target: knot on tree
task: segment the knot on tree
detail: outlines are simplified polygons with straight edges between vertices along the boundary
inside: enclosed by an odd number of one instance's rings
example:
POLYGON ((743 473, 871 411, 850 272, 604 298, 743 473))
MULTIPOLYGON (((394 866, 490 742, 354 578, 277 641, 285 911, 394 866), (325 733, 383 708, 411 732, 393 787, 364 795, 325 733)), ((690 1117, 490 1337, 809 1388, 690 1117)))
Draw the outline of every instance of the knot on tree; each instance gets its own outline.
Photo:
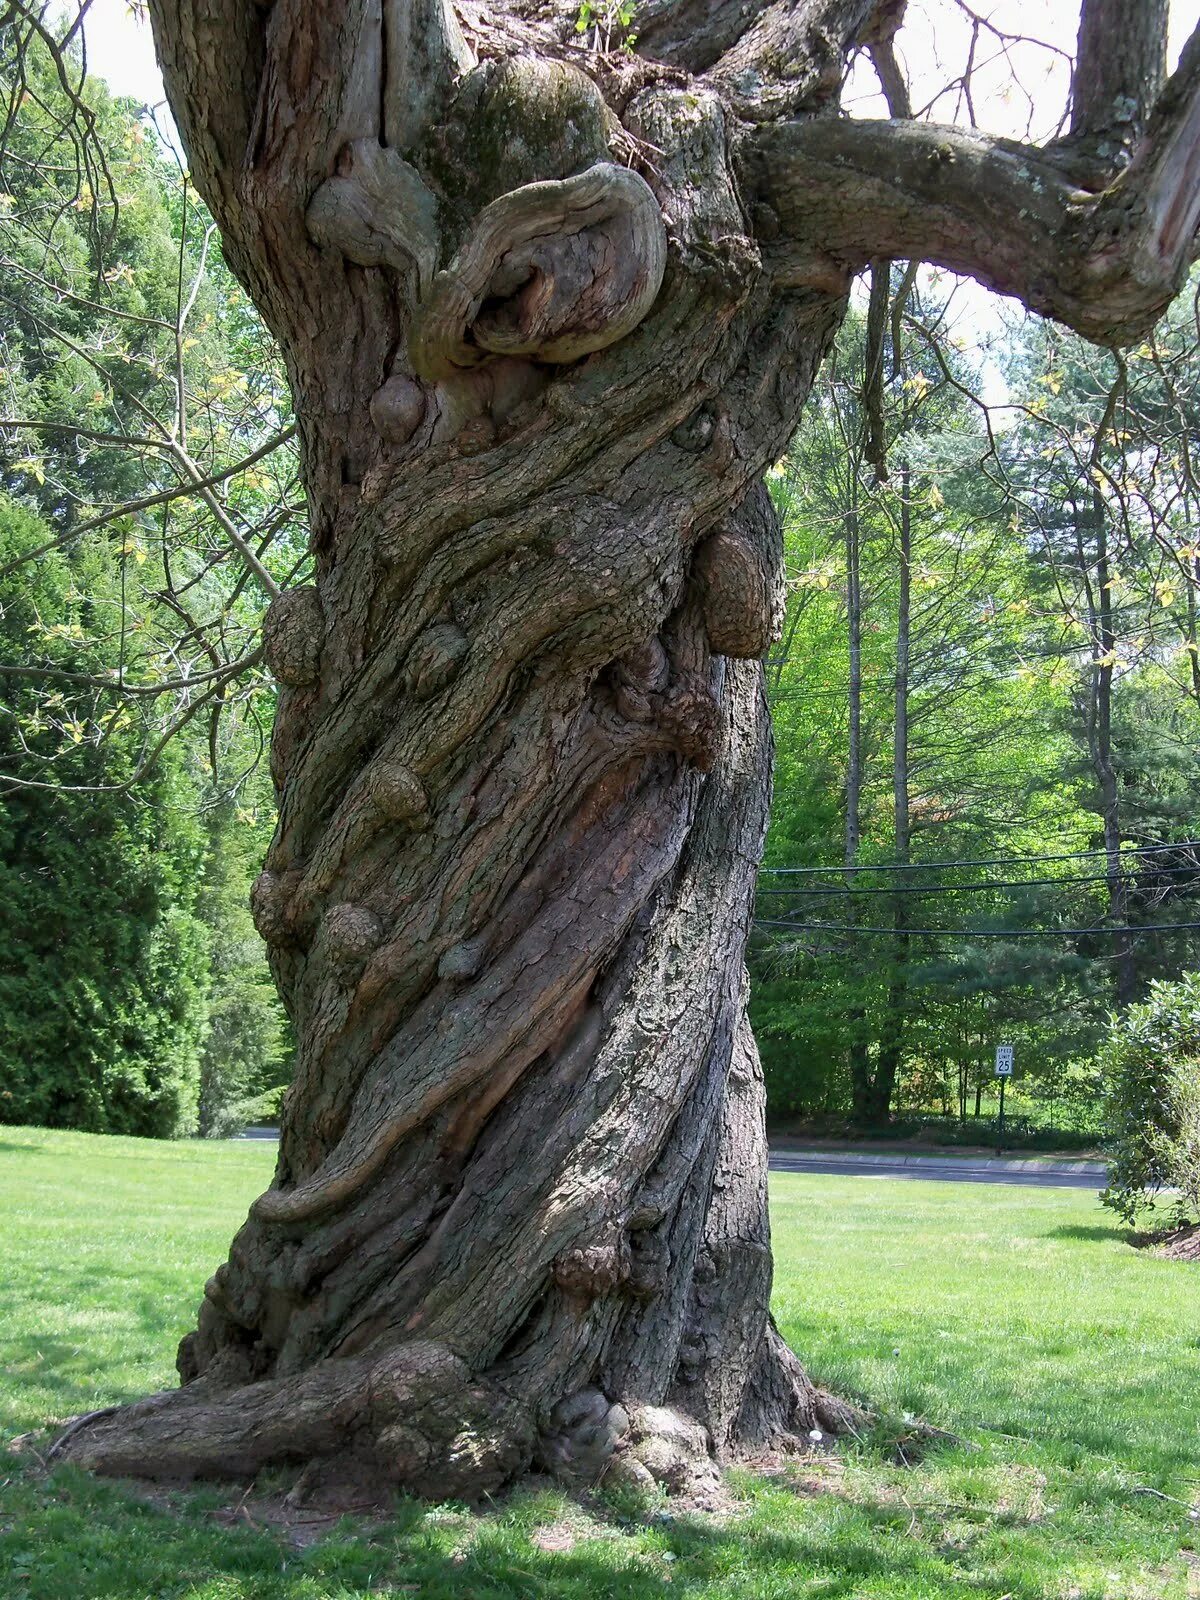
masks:
POLYGON ((427 826, 429 806, 426 790, 418 776, 408 767, 396 762, 378 762, 369 768, 365 777, 365 789, 376 818, 389 823, 407 824, 415 831, 427 826))
POLYGON ((783 617, 782 542, 780 523, 765 486, 760 484, 747 495, 721 528, 700 545, 692 569, 700 594, 705 627, 713 653, 735 658, 754 659, 762 656, 779 634, 783 617))
POLYGON ((652 728, 659 742, 679 752, 703 771, 708 771, 717 753, 720 729, 720 706, 709 683, 692 669, 671 680, 671 660, 661 637, 654 636, 617 660, 613 666, 614 698, 617 710, 626 720, 652 728))
POLYGON ((389 378, 372 397, 369 408, 372 422, 385 444, 397 448, 408 442, 425 416, 427 402, 426 393, 419 383, 407 375, 399 374, 389 378))
POLYGON ((717 424, 717 416, 712 406, 707 404, 701 406, 671 432, 671 442, 689 454, 701 454, 706 451, 712 441, 717 424))
POLYGON ((359 266, 414 270, 420 292, 428 288, 436 268, 439 242, 435 197, 417 172, 393 150, 367 138, 348 143, 339 154, 337 172, 317 190, 308 207, 306 222, 309 235, 317 244, 336 249, 359 266))
POLYGON ((355 978, 382 939, 383 926, 378 916, 365 906, 345 902, 331 906, 325 914, 321 932, 324 952, 336 974, 344 981, 355 978))
POLYGON ((647 722, 653 718, 656 710, 655 699, 666 689, 670 676, 669 658, 661 639, 656 634, 619 659, 615 664, 616 702, 620 714, 632 721, 647 722))
POLYGON ((571 1248, 561 1253, 553 1262, 552 1274, 555 1285, 572 1298, 587 1303, 617 1291, 625 1282, 630 1265, 627 1245, 623 1237, 571 1248))
POLYGON ((555 1405, 537 1443, 536 1460, 542 1468, 560 1480, 581 1486, 595 1484, 605 1473, 629 1431, 629 1415, 621 1404, 611 1402, 599 1389, 589 1388, 565 1397, 555 1405))
POLYGON ((458 942, 445 951, 438 961, 437 970, 439 978, 461 983, 475 977, 480 971, 486 951, 486 942, 482 937, 458 942))
POLYGON ((304 686, 314 683, 319 675, 319 664, 325 630, 324 613, 316 587, 302 586, 284 591, 275 597, 266 613, 263 624, 264 655, 268 668, 278 683, 289 686, 304 686))
POLYGON ((666 1288, 670 1278, 671 1260, 669 1244, 659 1231, 640 1229, 631 1233, 629 1245, 629 1264, 625 1279, 624 1288, 631 1298, 644 1301, 652 1299, 666 1288))
POLYGON ((492 356, 520 356, 551 364, 570 363, 619 341, 641 322, 656 299, 666 266, 666 231, 656 198, 646 181, 628 168, 600 160, 575 176, 534 182, 499 197, 480 211, 465 241, 447 268, 438 273, 416 314, 409 338, 409 357, 417 376, 438 381, 451 378, 492 356))
POLYGON ((437 693, 456 677, 468 652, 469 644, 466 636, 457 625, 448 620, 431 624, 419 634, 410 651, 403 670, 406 691, 416 699, 424 700, 437 693))
POLYGON ((629 1409, 629 1430, 606 1475, 607 1481, 649 1490, 660 1484, 672 1493, 719 1494, 719 1477, 711 1452, 708 1434, 704 1427, 678 1410, 665 1406, 641 1405, 629 1409))
POLYGON ((295 894, 302 877, 300 870, 293 869, 282 873, 264 870, 255 881, 251 889, 250 904, 252 916, 256 929, 267 944, 278 947, 294 942, 295 934, 291 913, 295 894))
POLYGON ((706 681, 697 678, 681 681, 670 689, 664 698, 657 719, 660 728, 673 746, 689 761, 702 771, 710 770, 718 752, 721 728, 720 707, 713 690, 706 681))

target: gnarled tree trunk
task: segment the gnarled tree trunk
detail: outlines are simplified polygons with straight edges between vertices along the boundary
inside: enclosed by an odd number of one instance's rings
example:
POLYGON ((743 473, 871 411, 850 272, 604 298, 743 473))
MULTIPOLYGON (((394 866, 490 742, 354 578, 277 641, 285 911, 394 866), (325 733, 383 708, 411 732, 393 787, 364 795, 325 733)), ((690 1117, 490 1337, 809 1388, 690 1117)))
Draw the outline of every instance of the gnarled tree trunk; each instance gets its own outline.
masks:
POLYGON ((104 1471, 245 1475, 270 1462, 325 1462, 428 1494, 467 1495, 497 1487, 534 1463, 581 1482, 611 1470, 681 1486, 731 1455, 839 1421, 840 1407, 813 1388, 770 1324, 762 1080, 745 1015, 744 945, 767 809, 770 739, 757 661, 774 633, 781 543, 761 474, 782 451, 845 306, 851 272, 869 256, 919 252, 972 270, 1082 325, 1138 332, 1166 298, 1187 255, 1146 240, 1162 220, 1164 170, 1180 168, 1177 129, 1189 96, 1149 119, 1160 143, 1125 169, 1118 246, 1084 203, 1061 165, 948 130, 840 122, 833 113, 844 62, 860 37, 885 38, 899 8, 866 0, 648 6, 637 56, 599 56, 576 44, 571 15, 458 9, 434 0, 155 0, 155 33, 195 179, 221 225, 227 254, 283 345, 297 401, 317 568, 316 586, 282 595, 267 617, 266 655, 282 687, 272 752, 281 819, 253 904, 300 1041, 274 1185, 254 1205, 180 1350, 181 1390, 95 1420, 68 1441, 69 1454, 104 1471), (1020 202, 1034 244, 1064 227, 1064 243, 1037 269, 993 225, 1020 202), (1112 258, 1163 256, 1132 297, 1112 258))

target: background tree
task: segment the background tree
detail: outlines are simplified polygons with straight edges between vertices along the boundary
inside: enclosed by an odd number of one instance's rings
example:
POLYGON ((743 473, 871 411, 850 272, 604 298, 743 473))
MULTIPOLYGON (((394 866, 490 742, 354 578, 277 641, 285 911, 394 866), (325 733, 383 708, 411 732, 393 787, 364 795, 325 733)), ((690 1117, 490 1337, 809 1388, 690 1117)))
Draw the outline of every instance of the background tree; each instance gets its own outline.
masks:
MULTIPOLYGON (((90 638, 92 614, 120 589, 111 550, 93 545, 76 553, 73 563, 57 552, 25 571, 21 583, 0 584, 0 663, 37 661, 63 681, 53 697, 11 683, 0 716, 0 780, 11 778, 0 798, 0 889, 6 909, 0 975, 0 1119, 123 1134, 169 1135, 193 1130, 200 1047, 205 1022, 209 950, 204 926, 196 915, 194 878, 203 850, 183 748, 173 747, 128 799, 124 785, 138 758, 138 729, 118 711, 102 745, 85 737, 90 693, 71 690, 70 675, 94 676, 109 664, 90 638)), ((45 541, 46 525, 11 502, 0 500, 0 564, 19 558, 45 541)))
POLYGON ((769 738, 757 664, 774 628, 780 539, 761 476, 780 456, 845 307, 851 274, 871 259, 923 257, 976 275, 1097 339, 1140 339, 1180 284, 1200 208, 1192 173, 1200 40, 1164 83, 1165 5, 1088 0, 1070 139, 1049 150, 912 120, 856 121, 835 114, 845 62, 865 44, 887 65, 899 8, 855 0, 733 9, 666 5, 644 18, 634 51, 600 54, 576 34, 576 11, 278 0, 268 12, 226 0, 151 6, 160 56, 197 187, 221 229, 225 253, 282 346, 297 409, 316 584, 283 592, 266 616, 265 657, 282 687, 271 752, 281 818, 254 904, 298 1038, 276 1177, 208 1287, 196 1333, 183 1342, 180 1394, 92 1420, 65 1447, 78 1460, 115 1471, 245 1473, 276 1459, 369 1473, 433 1494, 479 1493, 539 1461, 568 1476, 593 1477, 618 1453, 624 1473, 679 1484, 717 1459, 837 1419, 770 1326, 761 1078, 747 1021, 741 957, 766 813, 769 738))
POLYGON ((213 227, 147 115, 90 84, 80 99, 81 59, 58 51, 34 17, 14 12, 0 28, 6 96, 0 210, 0 472, 8 497, 0 585, 6 642, 0 676, 6 689, 0 787, 9 824, 0 853, 15 899, 8 946, 4 1118, 165 1135, 195 1128, 212 1131, 278 1079, 282 1014, 243 905, 274 818, 270 798, 243 795, 270 724, 273 689, 256 664, 263 605, 305 556, 289 536, 298 519, 284 382, 274 346, 215 249, 213 227), (205 833, 221 835, 222 856, 197 894, 205 833))
POLYGON ((887 1123, 902 1061, 915 1103, 964 1102, 979 1089, 986 1044, 1011 1005, 1024 1012, 1030 990, 1080 963, 1063 945, 1003 944, 1003 929, 1064 920, 1064 864, 1017 871, 971 869, 971 861, 1075 851, 1090 843, 1065 731, 1068 678, 1042 662, 1044 630, 1028 546, 971 387, 980 377, 939 331, 947 315, 945 294, 897 275, 884 366, 891 375, 877 399, 865 404, 862 375, 870 370, 869 320, 849 319, 776 484, 791 571, 784 648, 770 660, 769 681, 780 753, 771 832, 759 902, 759 938, 752 961, 755 1022, 764 1043, 774 1115, 849 1109, 862 1124, 887 1123), (851 702, 852 634, 840 531, 851 509, 860 532, 859 630, 865 642, 858 777, 858 849, 844 880, 820 868, 841 852, 828 833, 842 807, 831 790, 854 739, 841 708, 851 702), (894 469, 883 481, 846 442, 867 441, 868 425, 894 469), (969 932, 991 923, 986 944, 969 932))
POLYGON ((205 1137, 226 1137, 240 1132, 248 1123, 276 1113, 279 1093, 288 1080, 290 1061, 286 1026, 249 910, 248 892, 270 832, 262 824, 273 817, 272 797, 263 791, 262 774, 256 774, 233 799, 227 795, 209 796, 205 811, 207 846, 197 910, 209 930, 211 943, 208 1024, 201 1051, 198 1093, 198 1132, 205 1137))

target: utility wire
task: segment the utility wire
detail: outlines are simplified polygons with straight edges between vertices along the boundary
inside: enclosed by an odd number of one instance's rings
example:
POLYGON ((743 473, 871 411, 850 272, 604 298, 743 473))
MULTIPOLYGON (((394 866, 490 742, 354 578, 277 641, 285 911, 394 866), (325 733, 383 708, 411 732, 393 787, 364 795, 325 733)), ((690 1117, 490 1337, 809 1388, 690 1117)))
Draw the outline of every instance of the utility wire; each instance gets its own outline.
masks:
MULTIPOLYGON (((758 894, 762 896, 780 896, 805 898, 873 895, 893 897, 900 894, 920 896, 1048 887, 1064 887, 1109 882, 1107 873, 1061 878, 1044 877, 1020 880, 999 880, 962 884, 936 884, 923 886, 908 882, 890 887, 846 885, 811 888, 793 887, 759 887, 758 894)), ((1189 875, 1200 879, 1200 861, 1192 864, 1176 866, 1155 866, 1154 871, 1160 875, 1189 875)), ((1122 877, 1127 884, 1134 886, 1138 883, 1134 874, 1122 873, 1122 877)), ((1187 887, 1172 884, 1172 888, 1187 887)))
POLYGON ((1124 925, 1109 924, 1085 928, 1021 929, 941 929, 902 928, 848 924, 801 924, 779 919, 756 918, 755 926, 783 928, 795 933, 829 933, 838 932, 907 937, 925 936, 956 939, 975 938, 1040 938, 1077 937, 1100 934, 1134 934, 1156 932, 1171 932, 1200 928, 1200 921, 1164 924, 1124 925))
MULTIPOLYGON (((909 863, 856 864, 849 866, 762 867, 761 873, 777 875, 810 875, 837 876, 850 872, 909 872, 934 869, 956 870, 986 866, 1019 867, 1024 865, 1076 860, 1106 856, 1108 852, 1103 848, 1068 853, 1021 857, 983 858, 955 861, 946 860, 909 863)), ((1120 858, 1125 859, 1181 850, 1200 851, 1200 841, 1182 841, 1173 843, 1133 847, 1119 852, 1120 858)))

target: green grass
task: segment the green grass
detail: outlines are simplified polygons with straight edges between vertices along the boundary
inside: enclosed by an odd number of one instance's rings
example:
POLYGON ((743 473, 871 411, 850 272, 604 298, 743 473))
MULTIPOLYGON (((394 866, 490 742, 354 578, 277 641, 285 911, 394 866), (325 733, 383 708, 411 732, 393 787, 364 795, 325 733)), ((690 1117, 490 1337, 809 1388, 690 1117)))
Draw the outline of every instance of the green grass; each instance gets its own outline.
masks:
MULTIPOLYGON (((1177 1600, 1200 1591, 1192 1544, 1200 1530, 1183 1506, 1134 1492, 1148 1487, 1191 1503, 1200 1466, 1200 1272, 1131 1250, 1087 1192, 790 1175, 773 1180, 779 1324, 821 1379, 889 1414, 875 1437, 834 1460, 767 1479, 736 1475, 742 1510, 726 1520, 672 1517, 668 1508, 599 1501, 586 1510, 555 1493, 522 1494, 486 1514, 401 1503, 393 1519, 335 1526, 308 1544, 229 1511, 236 1498, 218 1487, 147 1499, 63 1467, 47 1476, 13 1456, 0 1469, 0 1596, 5 1600, 353 1600, 380 1593, 421 1595, 426 1600, 571 1600, 684 1596, 696 1600, 1177 1600), (892 1464, 888 1446, 910 1411, 975 1441, 976 1449, 945 1447, 908 1469, 892 1464)), ((0 1428, 16 1433, 171 1383, 174 1345, 248 1203, 269 1178, 274 1150, 265 1144, 174 1145, 0 1128, 0 1428)))

